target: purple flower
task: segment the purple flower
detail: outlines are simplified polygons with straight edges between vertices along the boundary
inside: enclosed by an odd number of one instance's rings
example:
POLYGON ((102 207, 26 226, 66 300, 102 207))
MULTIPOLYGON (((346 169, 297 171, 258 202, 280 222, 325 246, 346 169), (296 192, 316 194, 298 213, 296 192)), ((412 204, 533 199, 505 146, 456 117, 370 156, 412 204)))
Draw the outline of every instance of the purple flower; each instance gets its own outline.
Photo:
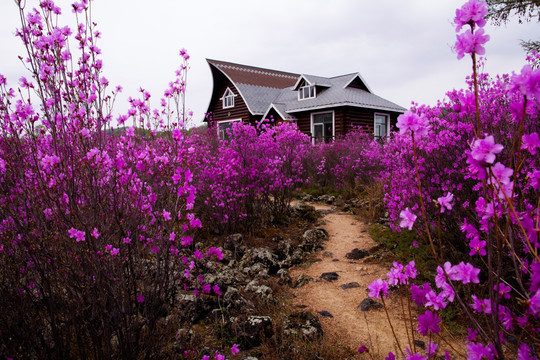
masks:
POLYGON ((464 284, 472 283, 476 283, 476 284, 480 282, 478 276, 480 272, 480 269, 475 268, 472 264, 468 263, 461 262, 460 264, 453 266, 449 274, 450 280, 460 281, 464 284))
POLYGON ((232 351, 230 352, 234 355, 238 354, 240 352, 238 344, 233 344, 233 345, 230 350, 232 351))
POLYGON ((400 216, 401 220, 400 223, 400 227, 404 228, 407 227, 411 231, 417 217, 414 213, 412 213, 410 209, 407 207, 406 209, 401 211, 400 216))
POLYGON ((68 234, 70 238, 75 238, 76 240, 76 242, 80 242, 85 241, 85 233, 82 231, 77 230, 77 229, 72 228, 68 230, 68 234))
POLYGON ((360 346, 358 349, 358 353, 362 353, 361 354, 368 351, 368 348, 364 345, 360 346))
POLYGON ((529 301, 529 312, 536 316, 537 315, 540 313, 540 290, 538 290, 535 294, 529 301))
POLYGON ((424 283, 422 287, 420 287, 414 284, 412 284, 410 288, 411 292, 411 296, 413 300, 417 305, 418 306, 423 306, 427 302, 426 295, 429 291, 432 291, 430 287, 429 283, 424 283))
POLYGON ((467 359, 470 360, 482 360, 484 357, 490 360, 494 359, 494 355, 492 350, 490 346, 484 346, 483 344, 479 343, 470 343, 472 344, 467 344, 467 352, 468 350, 467 359))
POLYGON ((487 241, 481 241, 477 238, 473 238, 470 242, 469 245, 471 249, 469 256, 474 256, 472 255, 478 254, 481 256, 485 256, 487 253, 485 248, 487 243, 485 242, 487 241))
POLYGON ((406 348, 407 354, 405 357, 405 360, 426 360, 427 358, 427 357, 420 355, 422 354, 416 353, 413 354, 408 347, 406 348))
POLYGON ((507 168, 502 164, 498 161, 492 168, 493 175, 497 180, 492 179, 491 176, 488 180, 488 183, 496 185, 498 184, 497 181, 502 185, 509 184, 510 182, 510 177, 511 177, 513 173, 513 169, 509 168, 507 168))
POLYGON ((405 113, 399 116, 396 126, 400 129, 400 134, 404 134, 410 131, 420 136, 426 135, 429 128, 428 120, 424 117, 421 117, 414 113, 410 111, 406 111, 405 113))
POLYGON ((478 161, 483 161, 492 165, 495 160, 496 156, 494 155, 499 153, 504 149, 503 145, 496 144, 493 136, 489 135, 483 139, 475 140, 472 146, 471 154, 474 159, 478 161))
POLYGON ((462 59, 465 54, 472 54, 473 52, 480 55, 485 55, 485 50, 483 45, 489 41, 490 37, 489 35, 484 35, 484 29, 480 29, 473 33, 469 29, 464 33, 457 35, 457 40, 455 44, 455 49, 457 53, 457 58, 462 59))
POLYGON ((459 9, 456 9, 456 16, 454 22, 456 25, 456 31, 459 32, 463 26, 468 24, 474 26, 483 27, 486 23, 484 18, 487 14, 488 10, 485 2, 477 0, 470 0, 459 9))
POLYGON ((432 313, 432 312, 428 310, 422 315, 418 315, 418 332, 425 336, 431 333, 435 334, 440 332, 440 328, 439 328, 438 324, 441 320, 436 313, 432 313))
POLYGON ((432 290, 427 292, 425 296, 426 300, 425 307, 429 307, 431 306, 435 309, 433 310, 438 310, 446 308, 447 304, 446 300, 445 302, 445 297, 443 293, 438 294, 437 295, 435 291, 432 290))
POLYGON ((110 254, 113 256, 115 256, 119 254, 119 248, 113 248, 110 250, 110 254))
POLYGON ((523 150, 527 150, 529 151, 531 155, 536 155, 537 151, 536 148, 540 146, 540 141, 538 133, 534 132, 530 134, 524 134, 522 137, 522 142, 521 149, 523 150))
POLYGON ((517 357, 518 360, 537 360, 537 358, 531 351, 528 345, 524 343, 521 343, 518 350, 517 357))
POLYGON ((385 297, 387 296, 388 288, 388 283, 379 278, 368 285, 369 294, 367 295, 370 297, 375 297, 380 298, 381 294, 385 297))
POLYGON ((142 293, 138 295, 137 295, 136 299, 138 303, 143 303, 145 299, 143 294, 142 293))
POLYGON ((503 283, 498 284, 500 285, 495 285, 494 288, 499 294, 499 296, 506 299, 510 299, 511 297, 510 295, 511 289, 510 287, 503 283))
POLYGON ((437 200, 437 201, 441 208, 441 213, 445 213, 445 209, 450 210, 452 209, 452 203, 454 195, 452 193, 448 192, 446 196, 440 197, 437 200))
POLYGON ((473 301, 473 303, 469 305, 477 312, 480 313, 490 314, 492 313, 492 309, 491 302, 489 299, 479 299, 476 295, 472 295, 473 301))
POLYGON ((540 69, 534 69, 534 71, 530 65, 525 65, 522 69, 520 75, 513 74, 512 78, 512 82, 513 88, 520 91, 529 98, 537 97, 535 98, 540 99, 540 69))
POLYGON ((391 352, 389 352, 387 358, 386 356, 385 360, 394 360, 396 359, 395 355, 391 352))

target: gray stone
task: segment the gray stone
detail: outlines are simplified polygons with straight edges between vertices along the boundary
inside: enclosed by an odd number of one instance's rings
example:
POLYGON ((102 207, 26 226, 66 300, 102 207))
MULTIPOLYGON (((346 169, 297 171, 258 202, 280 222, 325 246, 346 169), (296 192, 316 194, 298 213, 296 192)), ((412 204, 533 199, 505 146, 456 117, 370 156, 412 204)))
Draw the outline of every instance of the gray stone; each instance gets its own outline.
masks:
POLYGON ((344 290, 353 288, 357 288, 361 286, 356 282, 351 282, 349 283, 348 283, 341 285, 341 288, 344 290))
POLYGON ((226 309, 233 309, 239 312, 244 314, 252 312, 254 308, 254 304, 243 296, 242 295, 237 288, 233 287, 229 287, 223 296, 223 304, 226 309))
POLYGON ((257 346, 261 345, 263 338, 269 338, 273 336, 273 319, 267 316, 251 316, 247 317, 237 318, 231 327, 233 332, 240 343, 240 348, 247 350, 257 346))
POLYGON ((278 283, 280 284, 278 285, 291 285, 292 283, 292 279, 288 270, 286 269, 281 269, 277 272, 276 276, 277 275, 279 279, 278 283))
POLYGON ((301 312, 290 314, 284 322, 284 334, 288 336, 298 337, 305 340, 310 341, 314 341, 321 338, 323 336, 323 332, 322 327, 318 318, 309 312, 305 311, 301 311, 301 312))
POLYGON ((265 248, 253 248, 249 250, 249 256, 250 254, 252 264, 260 263, 269 269, 269 273, 275 273, 279 268, 277 256, 269 249, 265 248))
POLYGON ((313 281, 313 278, 305 274, 300 274, 297 278, 294 284, 294 288, 299 288, 305 285, 311 281, 313 281))
POLYGON ((371 298, 366 298, 361 302, 357 308, 360 308, 361 311, 368 311, 374 308, 381 308, 384 306, 371 298))
POLYGON ((251 282, 246 285, 245 290, 253 293, 266 302, 269 303, 274 301, 273 292, 271 288, 265 285, 263 285, 259 284, 256 280, 252 280, 251 282))
POLYGON ((319 213, 314 209, 316 208, 312 206, 307 204, 302 201, 299 201, 291 207, 292 213, 297 216, 303 218, 307 220, 314 221, 319 217, 319 213))
POLYGON ((322 249, 322 243, 328 239, 328 234, 325 229, 319 228, 314 229, 310 229, 305 232, 302 236, 303 240, 300 246, 304 251, 309 252, 317 251, 322 249))
POLYGON ((323 311, 318 312, 321 316, 326 317, 328 317, 333 318, 333 315, 329 312, 325 310, 321 310, 323 311))
POLYGON ((337 280, 339 276, 336 272, 326 272, 321 275, 320 278, 326 280, 330 282, 337 280))
POLYGON ((367 251, 356 248, 350 252, 346 254, 346 258, 353 260, 358 260, 363 258, 369 255, 369 254, 367 251))

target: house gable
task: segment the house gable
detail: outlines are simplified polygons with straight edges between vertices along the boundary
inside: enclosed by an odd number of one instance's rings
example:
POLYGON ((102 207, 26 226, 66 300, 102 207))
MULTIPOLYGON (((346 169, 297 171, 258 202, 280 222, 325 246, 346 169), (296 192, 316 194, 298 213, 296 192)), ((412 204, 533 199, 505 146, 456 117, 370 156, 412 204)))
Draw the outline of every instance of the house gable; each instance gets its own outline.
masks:
POLYGON ((360 75, 361 74, 355 74, 351 79, 344 87, 345 88, 353 88, 363 90, 372 93, 372 92, 367 85, 360 75))

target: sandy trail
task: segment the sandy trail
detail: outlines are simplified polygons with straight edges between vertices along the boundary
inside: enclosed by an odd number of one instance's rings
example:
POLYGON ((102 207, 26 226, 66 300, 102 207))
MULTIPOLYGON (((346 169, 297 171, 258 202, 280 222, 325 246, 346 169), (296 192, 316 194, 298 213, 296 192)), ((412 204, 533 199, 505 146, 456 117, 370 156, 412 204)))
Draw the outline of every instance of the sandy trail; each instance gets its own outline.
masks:
MULTIPOLYGON (((324 216, 322 226, 329 234, 329 239, 325 244, 325 249, 317 254, 321 260, 312 264, 308 267, 302 266, 290 270, 293 280, 303 273, 316 280, 302 287, 291 290, 294 296, 293 305, 304 306, 314 314, 326 310, 332 314, 334 318, 319 316, 325 334, 339 343, 356 350, 360 345, 366 345, 375 359, 383 359, 391 350, 395 355, 399 353, 390 327, 384 309, 372 309, 365 312, 356 307, 367 297, 367 285, 378 278, 386 278, 387 268, 375 263, 364 263, 365 259, 351 261, 344 256, 355 248, 367 250, 377 245, 370 237, 366 230, 366 225, 352 215, 337 211, 333 211, 324 216), (339 276, 338 280, 331 282, 319 278, 323 272, 337 272, 339 276), (361 287, 343 290, 340 285, 356 281, 361 287)), ((396 332, 404 351, 409 342, 403 324, 403 318, 399 296, 393 294, 385 301, 396 332)), ((316 205, 317 210, 331 210, 330 206, 316 205)), ((416 333, 414 338, 427 342, 428 339, 416 333)))

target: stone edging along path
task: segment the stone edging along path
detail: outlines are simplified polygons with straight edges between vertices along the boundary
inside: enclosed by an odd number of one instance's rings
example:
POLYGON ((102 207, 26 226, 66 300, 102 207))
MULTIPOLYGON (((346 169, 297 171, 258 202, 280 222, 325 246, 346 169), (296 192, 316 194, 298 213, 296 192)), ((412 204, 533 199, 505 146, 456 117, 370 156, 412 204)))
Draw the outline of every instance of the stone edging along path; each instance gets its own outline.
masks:
MULTIPOLYGON (((366 225, 352 215, 335 210, 329 206, 315 204, 316 210, 324 210, 328 213, 323 217, 322 226, 328 233, 329 237, 322 250, 316 254, 320 260, 308 266, 304 265, 290 269, 291 277, 296 280, 302 273, 314 279, 303 286, 291 290, 294 296, 293 305, 306 308, 313 313, 318 315, 325 334, 339 344, 355 349, 365 344, 375 358, 383 358, 390 351, 399 354, 384 309, 373 307, 364 312, 358 307, 367 297, 367 285, 378 278, 386 278, 387 269, 376 262, 364 262, 368 257, 357 260, 351 260, 345 256, 356 248, 358 253, 371 249, 377 245, 367 232, 366 225), (327 274, 321 278, 324 273, 337 273, 337 280, 334 274, 327 274)), ((409 342, 404 328, 400 297, 389 295, 386 304, 396 332, 404 351, 409 342)), ((415 333, 415 339, 427 342, 427 338, 415 333)))

